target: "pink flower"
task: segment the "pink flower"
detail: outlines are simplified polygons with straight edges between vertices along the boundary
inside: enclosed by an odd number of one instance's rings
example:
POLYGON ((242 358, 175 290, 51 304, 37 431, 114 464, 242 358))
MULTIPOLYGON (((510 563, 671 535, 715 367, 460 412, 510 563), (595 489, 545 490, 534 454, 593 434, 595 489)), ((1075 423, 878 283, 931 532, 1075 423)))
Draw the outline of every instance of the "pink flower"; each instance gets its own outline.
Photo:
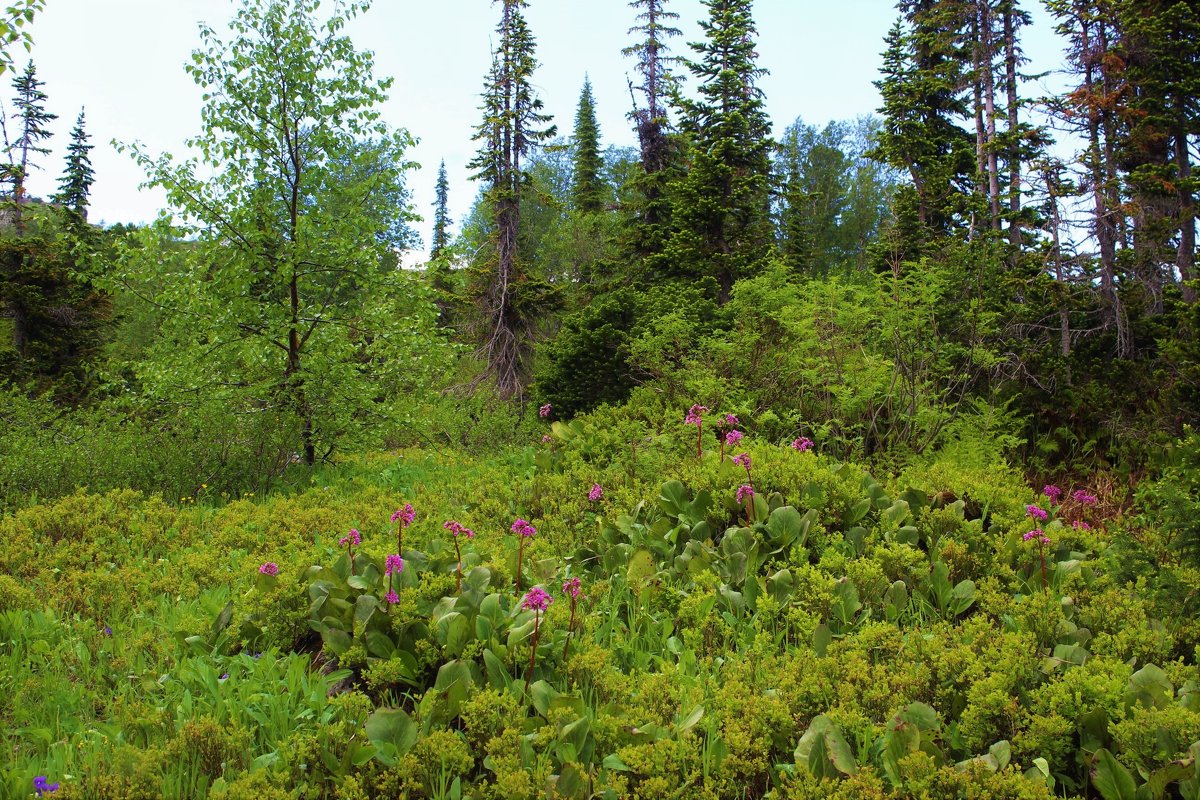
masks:
POLYGON ((474 531, 464 526, 456 521, 451 520, 443 523, 443 528, 449 530, 456 539, 459 535, 463 535, 469 539, 473 539, 475 535, 474 531))
POLYGON ((349 533, 340 539, 338 543, 339 545, 344 546, 348 543, 355 545, 359 545, 361 542, 361 537, 357 529, 350 529, 349 533))
POLYGON ((737 416, 733 414, 725 414, 725 421, 728 426, 735 426, 741 424, 737 416))
POLYGON ((511 531, 524 537, 531 537, 535 536, 537 532, 535 527, 526 520, 518 518, 511 526, 511 531))
POLYGON ((404 562, 401 556, 397 554, 390 554, 386 556, 385 575, 390 575, 402 572, 404 568, 404 562))
POLYGON ((815 443, 807 437, 801 437, 792 441, 790 446, 795 450, 802 452, 806 452, 812 448, 815 443))
POLYGON ((1027 505, 1026 508, 1028 516, 1033 519, 1043 521, 1048 518, 1048 512, 1035 505, 1027 505))
POLYGON ((522 609, 529 610, 545 611, 553 601, 550 595, 544 589, 535 586, 526 593, 522 602, 522 609))
POLYGON ((394 523, 398 521, 402 522, 404 527, 410 526, 414 520, 415 516, 415 512, 411 504, 407 503, 402 509, 397 509, 391 516, 391 521, 394 523))
POLYGON ((552 407, 550 403, 546 403, 539 408, 539 413, 540 417, 544 419, 549 417, 551 415, 552 407))
POLYGON ((729 446, 733 446, 738 444, 742 440, 743 436, 742 432, 735 430, 730 430, 725 437, 725 444, 729 446))
POLYGON ((562 591, 573 599, 578 598, 581 587, 581 581, 579 577, 572 577, 563 582, 562 591))
POLYGON ((1088 523, 1079 520, 1075 520, 1072 524, 1074 529, 1086 531, 1090 531, 1091 529, 1088 523))
POLYGON ((751 456, 747 453, 744 452, 733 458, 733 462, 738 465, 743 467, 748 471, 751 469, 751 456))
POLYGON ((390 590, 386 595, 386 599, 388 603, 394 605, 400 603, 400 597, 394 590, 390 590))
POLYGON ((603 498, 603 489, 600 484, 594 483, 588 494, 589 501, 596 502, 603 498))
POLYGON ((707 407, 697 404, 693 404, 685 417, 685 424, 701 426, 703 414, 708 411, 707 407))
POLYGON ((274 562, 264 562, 259 568, 260 573, 272 576, 278 575, 279 570, 278 565, 274 562))
POLYGON ((547 434, 543 435, 541 440, 543 444, 549 443, 553 441, 552 436, 547 434))
POLYGON ((1050 540, 1041 529, 1033 529, 1023 535, 1024 541, 1037 540, 1044 544, 1048 544, 1050 540))
POLYGON ((738 503, 741 504, 747 499, 752 499, 755 495, 753 487, 746 485, 742 485, 737 489, 736 498, 738 503))
POLYGON ((1091 506, 1097 504, 1097 497, 1081 489, 1080 489, 1073 492, 1072 499, 1078 504, 1091 506))
POLYGON ((1043 495, 1049 499, 1051 503, 1057 503, 1062 495, 1062 491, 1057 485, 1046 485, 1042 491, 1043 495))

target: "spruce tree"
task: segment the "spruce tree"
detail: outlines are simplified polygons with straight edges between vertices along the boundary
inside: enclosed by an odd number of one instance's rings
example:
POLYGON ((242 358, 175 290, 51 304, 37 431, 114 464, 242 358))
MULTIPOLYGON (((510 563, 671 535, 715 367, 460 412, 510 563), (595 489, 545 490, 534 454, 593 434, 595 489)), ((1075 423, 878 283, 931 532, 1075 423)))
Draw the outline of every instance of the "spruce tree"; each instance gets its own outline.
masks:
POLYGON ((685 62, 698 84, 699 100, 680 99, 681 128, 690 139, 691 159, 688 176, 672 185, 674 230, 666 252, 665 268, 677 277, 692 279, 708 277, 715 279, 720 302, 729 299, 734 281, 756 274, 767 261, 773 243, 769 211, 770 155, 772 148, 769 123, 757 79, 766 72, 755 65, 755 28, 751 12, 752 0, 705 0, 710 18, 700 24, 706 35, 705 41, 691 44, 699 59, 685 62))
POLYGON ((431 260, 437 260, 449 244, 449 227, 451 223, 448 208, 448 182, 444 159, 442 160, 439 167, 435 190, 434 217, 430 256, 431 260))
POLYGON ((87 143, 90 137, 85 131, 85 115, 82 109, 71 132, 71 141, 68 146, 66 164, 63 176, 59 179, 59 191, 53 198, 56 202, 86 219, 86 211, 91 187, 94 181, 94 173, 89 154, 94 146, 87 143))
POLYGON ((573 139, 572 180, 571 200, 575 210, 584 213, 598 213, 605 208, 608 189, 603 177, 604 165, 600 150, 600 133, 596 116, 590 80, 585 77, 577 109, 573 139))
MULTIPOLYGON (((37 79, 35 65, 30 61, 23 72, 14 78, 13 85, 16 92, 13 102, 18 127, 17 138, 6 144, 8 163, 3 165, 4 179, 13 184, 12 199, 19 204, 24 202, 25 184, 29 171, 34 165, 31 161, 31 156, 48 154, 50 149, 41 143, 52 135, 46 125, 57 119, 57 115, 47 112, 44 105, 48 97, 42 89, 45 83, 37 79)), ((18 213, 18 229, 20 224, 18 213)))

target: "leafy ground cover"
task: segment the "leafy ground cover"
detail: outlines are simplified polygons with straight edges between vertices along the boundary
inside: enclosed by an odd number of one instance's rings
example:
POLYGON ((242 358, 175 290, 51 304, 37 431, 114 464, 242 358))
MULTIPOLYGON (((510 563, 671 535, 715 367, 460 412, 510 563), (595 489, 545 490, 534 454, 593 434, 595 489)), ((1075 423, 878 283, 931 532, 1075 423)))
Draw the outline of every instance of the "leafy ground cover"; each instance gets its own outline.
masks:
POLYGON ((1196 571, 1167 544, 1189 501, 1180 477, 1142 489, 1135 503, 1105 483, 1035 487, 1001 461, 958 458, 950 450, 885 477, 833 458, 805 436, 774 442, 755 437, 755 424, 694 406, 687 414, 646 403, 558 424, 547 407, 543 441, 486 454, 415 448, 365 456, 309 475, 308 486, 227 502, 202 492, 181 504, 127 490, 78 494, 12 511, 0 526, 0 728, 4 750, 0 795, 94 798, 662 798, 879 798, 1200 797, 1200 672, 1197 668, 1196 571))

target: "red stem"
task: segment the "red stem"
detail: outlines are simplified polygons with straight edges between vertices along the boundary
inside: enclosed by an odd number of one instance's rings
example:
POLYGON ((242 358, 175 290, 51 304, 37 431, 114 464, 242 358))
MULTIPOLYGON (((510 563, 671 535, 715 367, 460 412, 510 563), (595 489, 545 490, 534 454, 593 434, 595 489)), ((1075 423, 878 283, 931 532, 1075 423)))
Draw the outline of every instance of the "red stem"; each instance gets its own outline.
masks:
POLYGON ((529 686, 532 676, 538 642, 540 626, 540 610, 535 610, 535 627, 529 663, 526 676, 525 685, 525 693, 528 694, 529 686))
POLYGON ((566 640, 564 643, 563 658, 565 660, 568 653, 568 649, 574 625, 577 598, 572 597, 571 602, 570 617, 566 640))
POLYGON ((518 535, 520 536, 519 541, 519 551, 517 569, 515 583, 515 591, 514 596, 520 596, 521 574, 523 555, 523 548, 524 536, 518 535))
POLYGON ((457 580, 457 590, 461 595, 462 577, 462 572, 461 555, 458 537, 454 536, 454 542, 456 550, 457 564, 456 574, 457 580))

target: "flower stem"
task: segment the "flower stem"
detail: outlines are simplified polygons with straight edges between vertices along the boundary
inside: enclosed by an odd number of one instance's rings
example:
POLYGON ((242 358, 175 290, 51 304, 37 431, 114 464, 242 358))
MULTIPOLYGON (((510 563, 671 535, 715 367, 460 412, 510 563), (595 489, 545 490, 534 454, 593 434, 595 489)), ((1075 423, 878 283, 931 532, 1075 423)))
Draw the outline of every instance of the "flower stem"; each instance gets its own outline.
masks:
POLYGON ((461 595, 462 589, 462 560, 459 542, 457 536, 454 536, 454 542, 456 551, 457 563, 456 573, 457 581, 457 590, 461 595))
POLYGON ((564 643, 563 658, 565 660, 568 653, 568 649, 573 630, 576 610, 576 598, 572 596, 571 600, 570 617, 566 639, 564 643))
POLYGON ((515 580, 515 589, 514 596, 520 596, 521 580, 521 574, 523 558, 523 550, 524 536, 520 536, 519 541, 519 548, 517 568, 515 580))
POLYGON ((532 676, 538 643, 540 628, 540 610, 535 610, 535 629, 533 635, 533 640, 531 649, 529 665, 528 665, 525 683, 525 693, 528 694, 530 683, 532 676))

